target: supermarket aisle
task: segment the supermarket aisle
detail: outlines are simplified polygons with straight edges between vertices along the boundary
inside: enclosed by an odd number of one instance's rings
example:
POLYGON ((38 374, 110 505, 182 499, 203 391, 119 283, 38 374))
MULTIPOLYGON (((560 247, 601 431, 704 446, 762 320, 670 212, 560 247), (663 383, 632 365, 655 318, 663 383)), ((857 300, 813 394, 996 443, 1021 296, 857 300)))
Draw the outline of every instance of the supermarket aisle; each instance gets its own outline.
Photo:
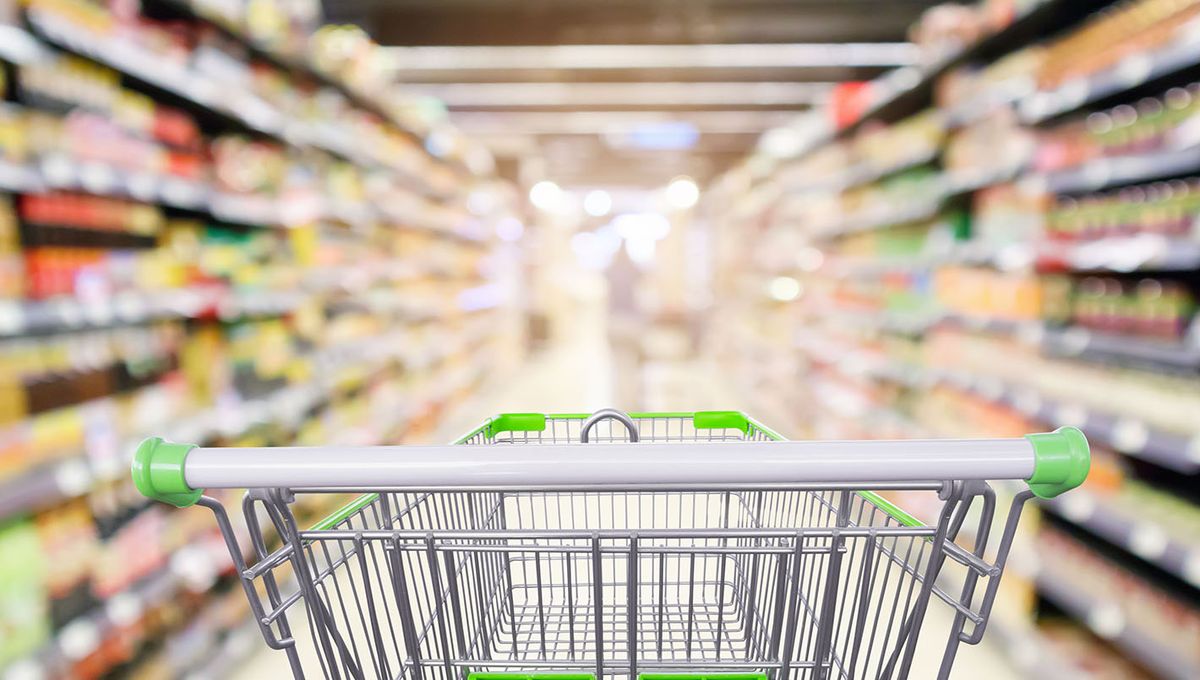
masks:
MULTIPOLYGON (((561 412, 592 411, 612 404, 612 358, 605 343, 601 311, 585 309, 581 311, 571 337, 533 359, 512 379, 499 382, 446 418, 436 437, 436 441, 449 441, 495 413, 528 411, 561 412)), ((727 384, 720 372, 703 362, 659 362, 645 367, 646 403, 656 410, 693 410, 742 408, 742 401, 727 384)), ((1021 676, 1013 671, 996 641, 992 640, 977 647, 962 647, 953 677, 959 680, 1015 680, 1021 676)), ((930 632, 923 640, 912 676, 913 680, 936 677, 944 637, 942 633, 950 623, 947 607, 931 606, 925 629, 930 632)), ((240 680, 287 676, 288 671, 283 655, 262 648, 251 657, 234 678, 240 680)))

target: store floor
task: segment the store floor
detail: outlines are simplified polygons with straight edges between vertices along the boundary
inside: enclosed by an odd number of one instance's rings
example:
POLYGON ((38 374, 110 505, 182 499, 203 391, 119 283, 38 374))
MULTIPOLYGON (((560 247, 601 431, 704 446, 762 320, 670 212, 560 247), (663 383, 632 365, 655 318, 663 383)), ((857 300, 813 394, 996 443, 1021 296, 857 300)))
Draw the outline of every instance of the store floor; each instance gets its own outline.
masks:
MULTIPOLYGON (((604 333, 588 314, 587 321, 576 327, 574 336, 535 358, 516 377, 497 384, 448 417, 439 434, 441 440, 448 441, 469 430, 489 415, 500 412, 588 412, 611 405, 615 384, 610 368, 612 361, 604 333)), ((642 382, 645 392, 645 408, 651 410, 741 409, 743 403, 725 387, 717 371, 696 362, 653 362, 646 367, 642 382)), ((1014 680, 1020 676, 1011 670, 999 646, 986 642, 976 647, 962 646, 952 678, 959 680, 1014 680)), ((236 680, 256 680, 288 677, 288 669, 283 655, 264 649, 247 660, 236 680)), ((935 678, 940 660, 941 642, 921 646, 911 677, 915 680, 935 678)), ((949 624, 948 608, 935 601, 929 608, 926 624, 928 630, 943 631, 949 624)), ((945 640, 944 635, 929 635, 922 638, 926 642, 945 640)))

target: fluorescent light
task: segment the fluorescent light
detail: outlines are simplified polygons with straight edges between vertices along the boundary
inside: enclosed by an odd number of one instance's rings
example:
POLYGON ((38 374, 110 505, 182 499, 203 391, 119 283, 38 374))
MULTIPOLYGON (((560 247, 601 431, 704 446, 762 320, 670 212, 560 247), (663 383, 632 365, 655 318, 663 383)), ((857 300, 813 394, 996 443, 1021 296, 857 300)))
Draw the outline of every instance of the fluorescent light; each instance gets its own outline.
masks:
POLYGON ((768 286, 768 293, 771 298, 777 301, 784 302, 791 301, 797 298, 802 292, 802 287, 799 281, 794 278, 785 276, 780 276, 771 280, 768 286))
POLYGON ((607 191, 597 189, 589 192, 586 196, 583 203, 584 211, 589 215, 593 217, 601 217, 608 214, 612 207, 612 199, 607 191))
POLYGON ((523 134, 567 135, 576 134, 625 134, 652 123, 683 122, 691 124, 702 134, 759 134, 764 130, 783 125, 794 119, 796 113, 784 111, 698 111, 694 112, 636 111, 603 112, 599 111, 571 112, 455 112, 451 118, 457 128, 473 137, 492 135, 508 138, 523 134))
POLYGON ((474 107, 514 107, 555 106, 580 108, 602 106, 702 106, 738 104, 748 106, 809 106, 824 103, 833 87, 831 83, 757 82, 694 82, 640 83, 558 83, 512 82, 508 83, 464 83, 410 86, 412 90, 439 99, 449 108, 474 107))
POLYGON ((671 181, 666 190, 666 199, 670 205, 681 210, 691 208, 697 203, 699 196, 699 189, 695 182, 690 178, 686 177, 678 177, 671 181))
POLYGON ((529 197, 534 206, 544 211, 551 212, 555 211, 560 208, 563 202, 563 194, 559 186, 552 181, 544 180, 537 183, 530 189, 529 197))
POLYGON ((633 213, 619 215, 611 221, 612 227, 619 236, 627 241, 646 239, 653 241, 661 240, 667 236, 671 229, 670 221, 660 213, 653 212, 633 213))
POLYGON ((387 47, 384 53, 389 66, 396 71, 514 70, 675 69, 734 69, 901 66, 917 63, 918 51, 912 43, 812 43, 766 44, 644 45, 482 46, 387 47))

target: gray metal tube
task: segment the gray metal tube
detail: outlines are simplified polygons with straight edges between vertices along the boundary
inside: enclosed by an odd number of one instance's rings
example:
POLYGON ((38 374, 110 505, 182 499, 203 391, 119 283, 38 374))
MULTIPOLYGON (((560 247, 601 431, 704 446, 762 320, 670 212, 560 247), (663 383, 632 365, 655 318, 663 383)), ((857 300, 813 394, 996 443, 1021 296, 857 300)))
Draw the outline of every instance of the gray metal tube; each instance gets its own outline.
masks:
POLYGON ((684 446, 674 443, 508 446, 283 447, 279 448, 194 448, 183 463, 186 482, 191 488, 315 487, 356 489, 400 485, 412 487, 616 485, 697 484, 749 484, 799 482, 919 481, 953 479, 1029 479, 1035 470, 1035 452, 1030 440, 1020 438, 963 440, 717 442, 684 446))

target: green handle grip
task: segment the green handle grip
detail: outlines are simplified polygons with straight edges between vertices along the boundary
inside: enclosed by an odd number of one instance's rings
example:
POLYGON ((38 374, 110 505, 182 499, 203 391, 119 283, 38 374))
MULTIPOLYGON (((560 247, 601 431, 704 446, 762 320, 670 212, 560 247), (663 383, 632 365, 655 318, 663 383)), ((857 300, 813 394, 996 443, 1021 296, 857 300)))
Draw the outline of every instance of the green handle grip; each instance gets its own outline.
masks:
POLYGON ((148 498, 180 507, 188 507, 195 504, 203 494, 203 490, 193 489, 188 486, 184 476, 184 464, 187 456, 196 445, 172 443, 157 437, 151 437, 143 441, 138 447, 131 464, 131 474, 137 490, 148 498))
POLYGON ((1035 450, 1035 471, 1027 481, 1029 487, 1037 497, 1048 499, 1055 497, 1079 486, 1086 480, 1090 469, 1090 449, 1086 438, 1082 431, 1074 427, 1061 427, 1053 432, 1025 435, 1035 450))

